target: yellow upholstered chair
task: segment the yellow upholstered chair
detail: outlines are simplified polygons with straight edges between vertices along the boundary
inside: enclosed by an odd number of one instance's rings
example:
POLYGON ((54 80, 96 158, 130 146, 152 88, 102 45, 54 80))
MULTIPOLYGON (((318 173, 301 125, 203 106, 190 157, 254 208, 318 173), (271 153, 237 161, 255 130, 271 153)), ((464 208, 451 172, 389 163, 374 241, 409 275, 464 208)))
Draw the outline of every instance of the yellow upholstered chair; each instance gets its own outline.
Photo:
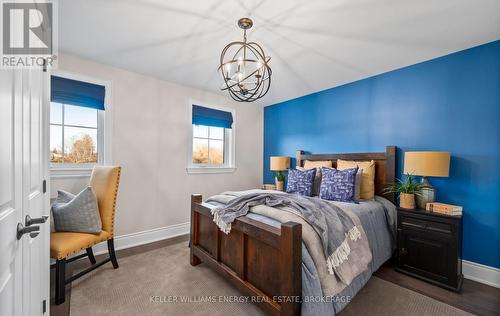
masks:
POLYGON ((102 230, 100 234, 96 234, 69 232, 55 232, 51 233, 50 244, 50 252, 51 258, 55 259, 56 277, 55 304, 62 304, 65 300, 65 285, 69 283, 102 265, 110 261, 115 269, 119 268, 115 253, 114 246, 114 224, 116 200, 118 190, 121 167, 117 166, 95 166, 92 172, 90 181, 90 185, 96 195, 102 224, 102 230), (68 263, 84 257, 88 257, 92 265, 88 268, 73 276, 66 280, 65 273, 66 263, 68 263), (109 257, 97 264, 91 247, 106 240, 107 242, 109 257), (86 249, 86 252, 68 259, 70 255, 77 253, 86 249))

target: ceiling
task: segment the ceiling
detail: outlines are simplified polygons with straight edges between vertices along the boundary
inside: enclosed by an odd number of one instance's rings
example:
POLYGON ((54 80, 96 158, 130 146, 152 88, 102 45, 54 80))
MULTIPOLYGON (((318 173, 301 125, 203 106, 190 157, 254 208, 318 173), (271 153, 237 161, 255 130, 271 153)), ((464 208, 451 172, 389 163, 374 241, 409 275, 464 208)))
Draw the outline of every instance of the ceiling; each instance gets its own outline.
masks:
POLYGON ((221 50, 228 42, 242 39, 242 32, 237 26, 237 20, 247 15, 254 20, 254 27, 248 32, 248 38, 261 44, 272 60, 273 80, 269 93, 256 103, 267 105, 315 92, 496 40, 500 39, 500 0, 351 0, 183 0, 67 0, 59 2, 59 50, 96 61, 166 80, 219 93, 222 82, 217 70, 221 50))

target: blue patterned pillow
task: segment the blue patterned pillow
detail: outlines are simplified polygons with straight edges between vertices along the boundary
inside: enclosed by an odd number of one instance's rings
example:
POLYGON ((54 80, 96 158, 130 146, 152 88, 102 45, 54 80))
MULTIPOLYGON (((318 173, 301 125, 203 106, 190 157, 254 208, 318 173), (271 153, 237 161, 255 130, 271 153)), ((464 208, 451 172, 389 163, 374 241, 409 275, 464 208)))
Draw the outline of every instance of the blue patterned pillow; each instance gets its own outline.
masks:
POLYGON ((311 169, 302 171, 295 169, 290 169, 288 175, 288 179, 286 191, 288 193, 297 193, 301 195, 310 196, 312 195, 313 185, 316 172, 316 168, 311 169))
POLYGON ((356 174, 358 170, 358 167, 349 169, 342 170, 338 170, 333 168, 328 168, 322 167, 322 180, 320 188, 320 198, 327 200, 331 200, 336 201, 357 203, 355 200, 355 184, 356 174))

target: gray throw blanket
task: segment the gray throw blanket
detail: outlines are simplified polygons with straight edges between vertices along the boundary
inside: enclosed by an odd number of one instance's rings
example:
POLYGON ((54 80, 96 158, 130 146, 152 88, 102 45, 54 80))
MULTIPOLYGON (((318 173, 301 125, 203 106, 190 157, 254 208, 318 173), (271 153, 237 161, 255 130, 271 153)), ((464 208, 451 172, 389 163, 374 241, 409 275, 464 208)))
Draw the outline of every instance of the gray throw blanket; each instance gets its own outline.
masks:
POLYGON ((250 193, 234 199, 228 204, 224 206, 219 206, 212 209, 213 220, 220 229, 227 234, 231 229, 231 224, 238 217, 246 215, 252 206, 263 205, 271 207, 288 207, 292 209, 309 224, 314 228, 321 240, 328 268, 329 274, 334 274, 334 269, 341 265, 344 261, 348 260, 351 250, 347 240, 349 239, 354 242, 361 238, 361 233, 351 219, 341 208, 317 198, 306 197, 298 195, 274 193, 250 193))

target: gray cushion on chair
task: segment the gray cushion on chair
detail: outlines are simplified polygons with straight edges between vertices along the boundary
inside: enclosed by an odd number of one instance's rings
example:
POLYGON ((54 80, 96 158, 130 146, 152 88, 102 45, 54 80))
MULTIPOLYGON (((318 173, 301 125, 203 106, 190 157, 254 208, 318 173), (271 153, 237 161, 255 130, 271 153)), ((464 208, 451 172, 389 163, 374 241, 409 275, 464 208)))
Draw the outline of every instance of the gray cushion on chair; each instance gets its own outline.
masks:
POLYGON ((58 197, 52 206, 52 210, 54 221, 55 231, 59 231, 87 233, 100 234, 102 227, 96 196, 91 187, 88 187, 76 195, 58 189, 58 197))

